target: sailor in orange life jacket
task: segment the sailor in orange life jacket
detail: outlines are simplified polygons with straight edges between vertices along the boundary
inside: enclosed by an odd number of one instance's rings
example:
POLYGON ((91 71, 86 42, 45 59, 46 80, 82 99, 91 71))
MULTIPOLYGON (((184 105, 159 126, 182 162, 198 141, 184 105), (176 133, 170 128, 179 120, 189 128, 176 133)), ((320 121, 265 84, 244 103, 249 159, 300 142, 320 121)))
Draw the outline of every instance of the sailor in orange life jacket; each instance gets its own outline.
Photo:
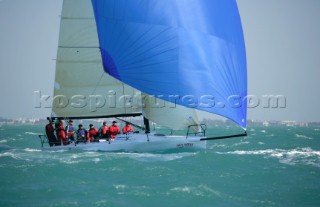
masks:
POLYGON ((109 131, 109 129, 107 125, 106 126, 106 122, 103 122, 103 124, 100 128, 99 131, 101 138, 106 138, 108 142, 109 136, 108 129, 109 131))
POLYGON ((88 143, 96 141, 100 141, 96 139, 98 135, 98 130, 95 128, 94 127, 92 123, 91 125, 90 123, 89 128, 87 135, 87 141, 88 143))
POLYGON ((61 143, 64 145, 68 145, 67 138, 66 134, 65 133, 64 128, 63 121, 60 121, 59 126, 58 124, 58 128, 56 128, 56 132, 58 140, 58 145, 61 145, 61 143))
POLYGON ((126 134, 130 132, 133 132, 133 129, 131 125, 127 122, 126 123, 126 124, 122 129, 123 134, 126 134))
POLYGON ((68 139, 72 141, 73 141, 75 140, 74 135, 75 130, 73 125, 73 121, 71 119, 70 121, 69 119, 68 124, 65 128, 65 131, 68 139))
POLYGON ((114 140, 117 134, 120 134, 120 128, 115 124, 118 122, 114 121, 112 122, 112 126, 109 127, 109 132, 111 140, 114 140))

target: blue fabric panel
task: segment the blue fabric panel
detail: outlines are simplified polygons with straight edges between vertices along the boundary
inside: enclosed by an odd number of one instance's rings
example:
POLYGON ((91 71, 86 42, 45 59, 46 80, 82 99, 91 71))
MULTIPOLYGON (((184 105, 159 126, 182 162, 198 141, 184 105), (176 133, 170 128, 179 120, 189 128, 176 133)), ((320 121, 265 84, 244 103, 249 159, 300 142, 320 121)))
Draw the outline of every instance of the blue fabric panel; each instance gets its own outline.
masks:
POLYGON ((234 121, 245 128, 246 122, 247 104, 245 98, 247 94, 247 72, 245 47, 243 33, 237 5, 235 0, 92 0, 97 26, 104 68, 107 73, 129 85, 151 95, 161 96, 164 100, 174 102, 178 104, 221 115, 234 121), (171 95, 179 95, 181 99, 173 99, 171 95))

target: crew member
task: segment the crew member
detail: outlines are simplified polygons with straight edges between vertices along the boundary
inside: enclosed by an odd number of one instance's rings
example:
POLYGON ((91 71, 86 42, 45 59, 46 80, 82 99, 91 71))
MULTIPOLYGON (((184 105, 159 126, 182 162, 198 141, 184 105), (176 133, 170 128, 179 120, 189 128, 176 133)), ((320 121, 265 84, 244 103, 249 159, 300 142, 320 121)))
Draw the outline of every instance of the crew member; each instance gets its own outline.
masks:
POLYGON ((74 132, 75 130, 73 125, 73 121, 71 119, 70 121, 69 119, 68 124, 65 128, 65 131, 68 139, 72 141, 73 141, 75 140, 74 136, 74 132))
POLYGON ((115 124, 118 122, 114 121, 113 121, 111 126, 109 128, 109 133, 111 140, 114 140, 117 134, 120 134, 120 128, 115 124))
POLYGON ((60 124, 59 122, 57 129, 56 127, 56 132, 58 140, 58 145, 61 145, 61 143, 64 145, 68 145, 67 137, 65 133, 64 128, 63 121, 60 120, 60 124))
POLYGON ((101 138, 105 138, 108 142, 109 138, 109 129, 106 123, 107 122, 103 122, 103 125, 100 127, 99 132, 101 138))
POLYGON ((88 143, 93 142, 99 142, 98 135, 98 129, 94 128, 93 124, 91 124, 90 123, 89 128, 87 135, 87 141, 88 143))
POLYGON ((77 143, 82 142, 84 142, 85 143, 87 139, 86 136, 87 138, 87 130, 83 128, 83 125, 81 124, 78 125, 77 136, 77 143))
POLYGON ((50 119, 48 124, 45 127, 46 134, 49 142, 50 147, 53 147, 51 146, 56 145, 57 141, 56 136, 54 134, 54 128, 52 124, 53 124, 52 120, 50 119))
POLYGON ((130 132, 133 132, 133 128, 132 127, 129 123, 130 122, 126 122, 126 124, 122 129, 123 134, 126 134, 130 132))

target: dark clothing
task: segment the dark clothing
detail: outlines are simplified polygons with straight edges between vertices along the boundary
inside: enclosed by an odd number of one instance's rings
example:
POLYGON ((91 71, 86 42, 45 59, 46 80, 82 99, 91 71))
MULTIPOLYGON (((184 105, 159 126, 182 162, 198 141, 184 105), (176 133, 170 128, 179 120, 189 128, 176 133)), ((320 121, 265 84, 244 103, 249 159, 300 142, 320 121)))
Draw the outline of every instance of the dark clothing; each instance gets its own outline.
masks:
POLYGON ((55 135, 54 134, 54 129, 51 123, 50 123, 48 124, 47 124, 45 128, 47 137, 49 142, 49 144, 51 147, 58 144, 56 143, 58 142, 55 135))
POLYGON ((86 143, 87 139, 86 136, 87 138, 87 130, 83 128, 82 129, 78 129, 77 132, 77 143, 81 142, 86 143))

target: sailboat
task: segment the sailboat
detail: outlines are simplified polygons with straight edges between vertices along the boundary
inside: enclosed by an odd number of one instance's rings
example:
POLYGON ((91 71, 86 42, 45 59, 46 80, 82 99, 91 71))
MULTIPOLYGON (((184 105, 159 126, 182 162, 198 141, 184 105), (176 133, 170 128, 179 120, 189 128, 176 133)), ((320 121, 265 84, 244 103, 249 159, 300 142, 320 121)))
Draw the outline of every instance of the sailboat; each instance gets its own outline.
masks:
MULTIPOLYGON (((74 149, 112 151, 135 151, 194 150, 205 149, 207 140, 233 137, 246 135, 246 123, 247 105, 245 99, 247 95, 247 78, 245 45, 239 12, 235 0, 121 0, 64 0, 62 9, 53 98, 51 119, 74 119, 117 118, 143 116, 145 125, 143 133, 119 134, 113 142, 104 142, 85 144, 72 144, 64 146, 42 147, 46 149, 74 149), (201 123, 200 114, 210 117, 215 114, 231 120, 245 130, 242 134, 217 137, 205 137, 205 123, 201 123), (165 135, 150 132, 149 121, 174 130, 188 129, 185 136, 165 135)), ((43 145, 45 135, 40 136, 43 145)))

